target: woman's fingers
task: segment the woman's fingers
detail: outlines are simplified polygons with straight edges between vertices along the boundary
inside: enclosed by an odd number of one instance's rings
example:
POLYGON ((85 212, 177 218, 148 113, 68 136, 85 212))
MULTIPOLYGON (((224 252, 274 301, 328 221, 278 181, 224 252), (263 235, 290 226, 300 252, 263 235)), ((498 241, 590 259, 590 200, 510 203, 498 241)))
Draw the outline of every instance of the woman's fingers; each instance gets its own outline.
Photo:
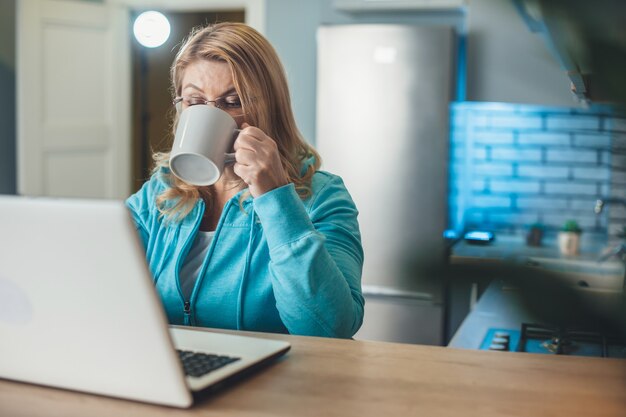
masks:
POLYGON ((276 142, 259 128, 244 123, 234 145, 236 161, 233 168, 236 175, 240 177, 249 187, 251 194, 256 197, 270 190, 286 184, 288 181, 287 175, 282 165, 280 154, 276 142))

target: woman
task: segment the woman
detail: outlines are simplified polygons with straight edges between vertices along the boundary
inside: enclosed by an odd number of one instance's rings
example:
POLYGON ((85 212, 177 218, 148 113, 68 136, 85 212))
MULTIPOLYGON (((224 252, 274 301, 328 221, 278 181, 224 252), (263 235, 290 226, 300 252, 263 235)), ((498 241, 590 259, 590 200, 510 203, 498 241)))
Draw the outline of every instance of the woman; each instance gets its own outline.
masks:
POLYGON ((242 129, 234 144, 236 162, 227 168, 217 183, 208 187, 190 186, 172 175, 168 168, 168 154, 155 154, 156 167, 150 180, 127 201, 146 250, 147 259, 170 323, 211 327, 334 337, 352 337, 362 323, 364 301, 360 284, 363 256, 356 207, 339 177, 319 170, 320 157, 302 138, 295 125, 285 75, 276 53, 266 39, 245 24, 221 23, 194 31, 181 47, 171 68, 174 102, 181 111, 193 105, 214 105, 228 112, 242 129))

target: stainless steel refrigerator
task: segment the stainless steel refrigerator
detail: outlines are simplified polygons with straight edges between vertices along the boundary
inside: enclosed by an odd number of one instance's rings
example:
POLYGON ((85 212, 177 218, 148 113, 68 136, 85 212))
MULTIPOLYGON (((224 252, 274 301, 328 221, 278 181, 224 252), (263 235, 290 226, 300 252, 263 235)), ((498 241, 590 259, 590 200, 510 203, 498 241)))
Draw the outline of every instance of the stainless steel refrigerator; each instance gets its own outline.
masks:
POLYGON ((363 280, 366 308, 364 325, 357 338, 433 344, 441 343, 443 314, 441 286, 435 271, 444 259, 443 232, 447 224, 447 204, 449 121, 448 110, 453 88, 455 36, 451 27, 368 24, 354 25, 321 26, 318 31, 317 102, 317 147, 323 159, 322 168, 341 176, 357 205, 365 255, 363 280))

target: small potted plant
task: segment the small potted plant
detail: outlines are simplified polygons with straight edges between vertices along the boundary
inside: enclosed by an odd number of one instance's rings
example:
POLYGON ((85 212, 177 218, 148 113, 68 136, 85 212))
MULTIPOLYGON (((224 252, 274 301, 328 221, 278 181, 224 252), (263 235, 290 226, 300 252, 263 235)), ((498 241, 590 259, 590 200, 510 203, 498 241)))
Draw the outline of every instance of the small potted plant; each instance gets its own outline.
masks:
POLYGON ((558 234, 558 243, 560 251, 563 255, 570 256, 575 255, 579 253, 580 243, 580 235, 582 231, 578 224, 575 220, 569 220, 564 223, 562 228, 558 234))
POLYGON ((526 237, 526 242, 528 246, 533 246, 538 247, 542 245, 542 241, 544 233, 545 227, 543 224, 537 222, 530 225, 526 237))

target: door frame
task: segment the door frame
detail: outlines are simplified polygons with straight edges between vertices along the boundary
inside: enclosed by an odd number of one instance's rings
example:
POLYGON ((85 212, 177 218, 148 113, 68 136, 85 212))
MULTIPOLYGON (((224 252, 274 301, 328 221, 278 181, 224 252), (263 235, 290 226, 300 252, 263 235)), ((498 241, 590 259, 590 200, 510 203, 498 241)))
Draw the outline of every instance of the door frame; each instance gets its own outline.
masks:
MULTIPOLYGON (((29 119, 41 120, 41 110, 28 101, 28 97, 39 97, 43 89, 43 77, 38 74, 39 66, 31 63, 40 63, 42 50, 40 36, 40 25, 46 19, 74 24, 73 17, 65 14, 67 10, 41 3, 37 0, 16 2, 16 128, 16 169, 17 195, 45 196, 42 178, 44 166, 41 154, 44 145, 40 139, 43 134, 37 123, 29 123, 29 119), (38 26, 30 26, 35 20, 38 26), (44 11, 48 17, 42 18, 44 11), (37 139, 33 140, 33 134, 37 139)), ((130 49, 124 48, 130 45, 130 32, 127 24, 129 17, 125 8, 114 8, 108 16, 101 19, 91 17, 84 23, 91 24, 105 20, 111 25, 111 45, 117 46, 116 62, 111 74, 114 86, 111 95, 119 97, 118 105, 111 112, 116 121, 113 125, 112 133, 120 138, 114 149, 114 157, 119 163, 116 176, 108 178, 104 198, 126 198, 131 188, 130 117, 130 96, 126 94, 130 89, 130 49)), ((73 4, 76 10, 97 7, 102 3, 65 1, 73 4)))
MULTIPOLYGON (((266 18, 266 0, 138 0, 104 0, 109 4, 124 9, 123 13, 130 17, 132 11, 152 9, 167 14, 167 12, 217 12, 237 9, 244 11, 244 21, 265 36, 266 18)), ((124 108, 129 109, 129 119, 126 129, 129 140, 128 146, 133 147, 132 121, 130 119, 133 95, 131 56, 132 43, 134 38, 130 29, 127 38, 122 46, 127 56, 123 59, 128 61, 128 65, 123 65, 120 69, 120 76, 128 87, 125 94, 120 99, 124 100, 124 108)), ((128 181, 130 189, 134 189, 135 184, 134 173, 134 156, 131 150, 128 169, 129 173, 128 181)))
MULTIPOLYGON (((220 11, 224 10, 243 9, 245 14, 245 22, 263 34, 265 33, 265 16, 266 0, 178 0, 174 1, 162 0, 104 0, 104 3, 117 8, 116 15, 130 17, 130 10, 145 9, 156 9, 161 11, 186 12, 220 11)), ((115 77, 118 81, 117 91, 119 102, 116 112, 120 118, 118 135, 127 138, 128 157, 123 158, 123 166, 121 170, 128 173, 116 187, 119 194, 128 194, 133 184, 131 163, 132 127, 130 117, 132 98, 132 69, 130 63, 130 54, 132 38, 132 31, 128 29, 130 25, 118 26, 118 31, 114 41, 118 46, 120 53, 115 56, 117 61, 115 77)), ((16 174, 17 190, 18 194, 27 193, 36 195, 41 192, 38 188, 31 185, 26 171, 27 165, 23 160, 28 150, 28 145, 20 132, 25 112, 23 101, 24 90, 25 86, 19 83, 21 77, 17 77, 16 84, 17 130, 16 159, 17 165, 16 174)), ((20 69, 21 55, 32 53, 19 47, 24 41, 23 37, 30 36, 24 28, 16 27, 16 38, 17 49, 16 66, 20 71, 29 69, 20 69)), ((18 6, 16 13, 20 10, 18 6)))

